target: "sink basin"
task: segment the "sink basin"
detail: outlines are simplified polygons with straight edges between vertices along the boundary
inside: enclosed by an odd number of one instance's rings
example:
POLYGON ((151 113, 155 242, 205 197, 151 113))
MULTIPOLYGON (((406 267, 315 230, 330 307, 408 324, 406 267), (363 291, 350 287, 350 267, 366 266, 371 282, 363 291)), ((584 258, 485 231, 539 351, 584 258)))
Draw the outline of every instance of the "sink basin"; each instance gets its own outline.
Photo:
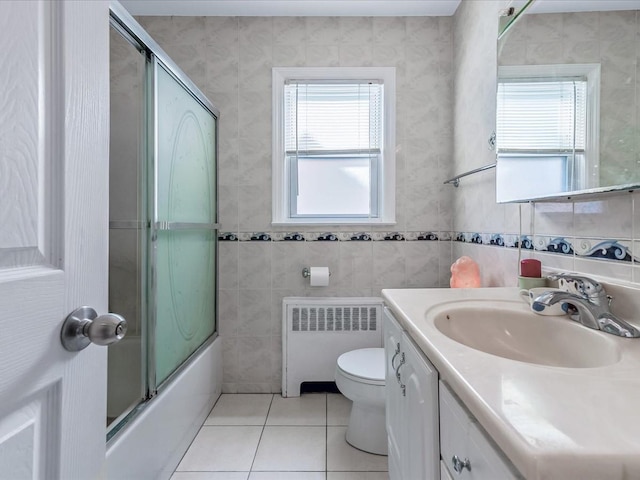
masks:
POLYGON ((441 304, 429 310, 426 315, 432 318, 437 329, 448 337, 471 348, 502 357, 523 362, 549 366, 571 368, 592 368, 614 364, 620 360, 620 350, 616 341, 605 333, 590 329, 572 320, 567 316, 541 316, 533 314, 524 302, 490 301, 476 301, 468 300, 441 304))

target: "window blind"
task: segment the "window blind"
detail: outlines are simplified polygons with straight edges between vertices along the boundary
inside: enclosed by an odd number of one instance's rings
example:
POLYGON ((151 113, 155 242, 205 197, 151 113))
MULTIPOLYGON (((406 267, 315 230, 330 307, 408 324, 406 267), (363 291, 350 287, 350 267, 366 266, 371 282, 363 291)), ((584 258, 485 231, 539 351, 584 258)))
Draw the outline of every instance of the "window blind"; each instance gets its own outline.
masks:
POLYGON ((321 155, 347 153, 380 154, 382 140, 382 94, 383 86, 380 82, 354 83, 318 83, 297 81, 285 85, 285 149, 287 155, 321 155))
POLYGON ((583 78, 551 81, 517 81, 501 80, 498 85, 497 106, 497 144, 499 152, 518 151, 551 151, 555 152, 570 151, 584 151, 586 140, 586 121, 587 83, 583 78))

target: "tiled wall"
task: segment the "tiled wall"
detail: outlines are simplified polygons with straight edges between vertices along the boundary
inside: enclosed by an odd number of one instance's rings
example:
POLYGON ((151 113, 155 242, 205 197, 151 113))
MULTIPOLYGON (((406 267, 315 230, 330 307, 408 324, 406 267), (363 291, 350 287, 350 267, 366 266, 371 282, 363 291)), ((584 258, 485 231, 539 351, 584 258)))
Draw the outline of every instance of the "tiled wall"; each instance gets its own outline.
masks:
POLYGON ((281 384, 281 301, 283 296, 379 296, 381 288, 447 286, 451 259, 451 189, 441 184, 451 173, 453 117, 452 98, 452 17, 268 17, 143 17, 138 20, 221 111, 220 134, 220 209, 223 237, 230 240, 220 242, 220 334, 224 341, 224 392, 278 392, 281 384), (303 242, 271 228, 271 68, 275 66, 396 66, 397 79, 397 226, 364 232, 348 227, 307 228, 302 231, 303 242), (301 275, 303 266, 328 266, 332 272, 330 288, 311 288, 301 275), (338 241, 316 239, 328 229, 338 241), (363 237, 362 232, 372 240, 351 240, 363 237))
MULTIPOLYGON (((527 236, 533 249, 524 251, 522 256, 539 258, 546 266, 609 277, 619 280, 640 283, 640 193, 624 193, 588 200, 560 203, 543 203, 516 205, 495 203, 495 176, 493 170, 463 179, 461 186, 454 192, 454 230, 465 234, 453 236, 465 241, 453 241, 453 256, 470 255, 480 263, 484 286, 511 286, 517 283, 517 249, 485 244, 496 234, 502 234, 503 239, 517 237, 520 231, 527 236), (474 238, 481 240, 483 244, 472 242, 475 233, 480 233, 474 238)), ((495 154, 486 148, 486 140, 495 122, 496 40, 498 11, 507 4, 503 0, 489 1, 463 0, 454 17, 454 85, 455 106, 454 119, 455 128, 454 149, 455 172, 461 172, 494 162, 495 154)))

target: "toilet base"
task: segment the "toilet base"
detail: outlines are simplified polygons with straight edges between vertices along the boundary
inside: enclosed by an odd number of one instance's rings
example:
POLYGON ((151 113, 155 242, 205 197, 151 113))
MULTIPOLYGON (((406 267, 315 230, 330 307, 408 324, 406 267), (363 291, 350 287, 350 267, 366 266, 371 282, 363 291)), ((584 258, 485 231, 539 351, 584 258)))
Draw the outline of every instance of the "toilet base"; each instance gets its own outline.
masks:
POLYGON ((387 436, 385 421, 385 412, 384 405, 381 407, 373 407, 369 405, 363 405, 358 402, 353 402, 349 423, 346 435, 346 441, 355 448, 374 454, 381 455, 388 455, 387 436))

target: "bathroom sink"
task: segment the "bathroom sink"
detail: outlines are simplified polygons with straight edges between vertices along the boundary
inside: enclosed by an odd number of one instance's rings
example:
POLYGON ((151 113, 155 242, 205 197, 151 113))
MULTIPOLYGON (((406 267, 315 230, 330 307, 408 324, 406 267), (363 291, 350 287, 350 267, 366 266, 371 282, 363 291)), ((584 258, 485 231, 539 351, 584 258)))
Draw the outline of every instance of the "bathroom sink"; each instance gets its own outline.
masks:
POLYGON ((586 327, 572 320, 567 316, 541 316, 533 314, 523 302, 466 300, 441 304, 427 311, 428 317, 432 318, 437 329, 445 335, 455 341, 474 349, 502 357, 523 362, 549 366, 571 368, 592 368, 614 364, 620 360, 620 351, 616 340, 609 335, 586 327))

